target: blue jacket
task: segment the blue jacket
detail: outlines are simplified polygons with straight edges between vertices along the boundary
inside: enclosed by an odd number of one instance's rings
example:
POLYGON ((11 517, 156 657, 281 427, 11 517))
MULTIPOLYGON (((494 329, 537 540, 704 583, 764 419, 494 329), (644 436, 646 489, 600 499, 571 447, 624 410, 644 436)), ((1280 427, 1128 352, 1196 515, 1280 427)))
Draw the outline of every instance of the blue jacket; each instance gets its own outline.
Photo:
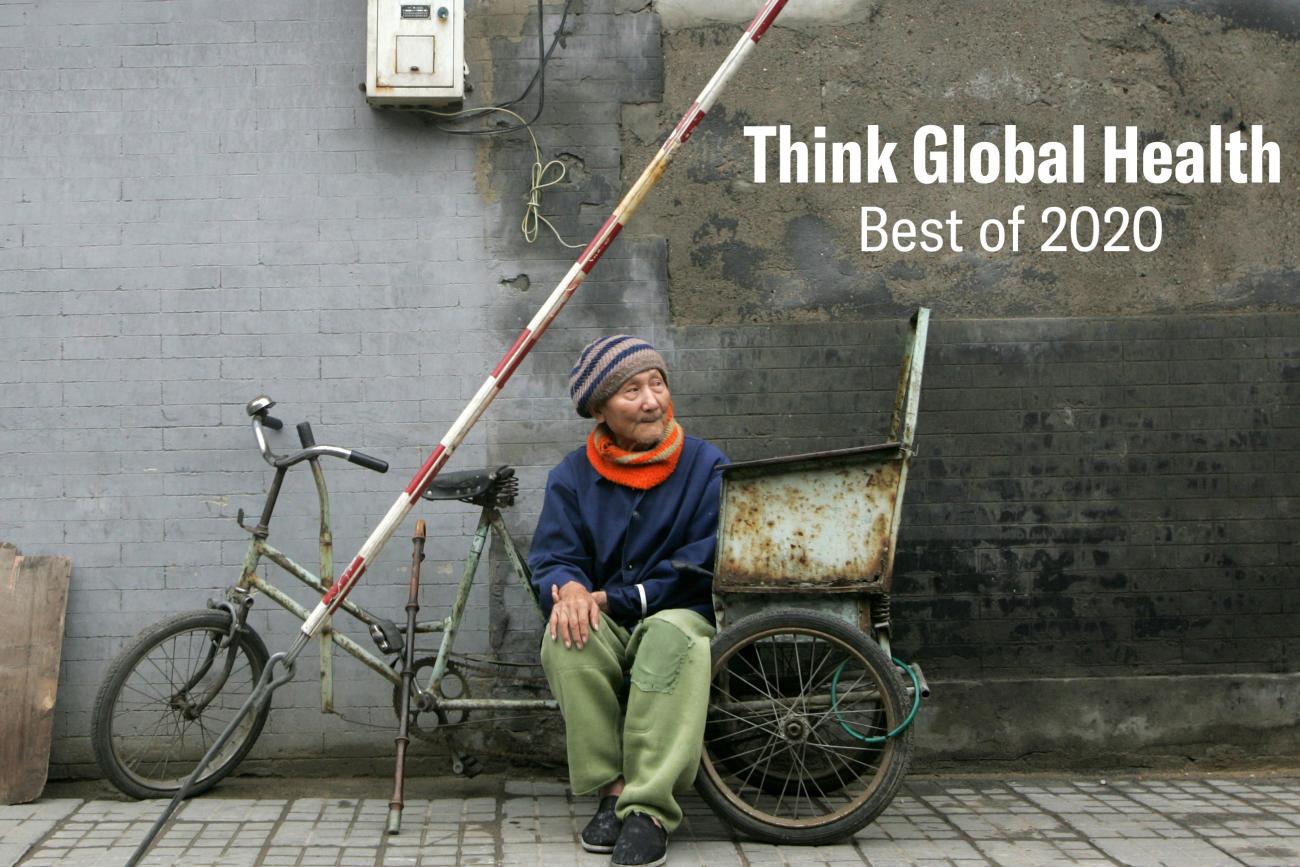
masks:
POLYGON ((728 462, 720 450, 704 440, 686 435, 678 465, 665 481, 644 492, 606 480, 590 465, 584 446, 567 455, 549 474, 541 516, 532 541, 528 562, 545 618, 549 618, 552 605, 552 587, 576 580, 590 590, 606 590, 612 619, 629 628, 646 616, 668 608, 690 608, 714 622, 710 581, 693 574, 679 574, 670 564, 676 559, 713 571, 720 492, 719 466, 728 462))

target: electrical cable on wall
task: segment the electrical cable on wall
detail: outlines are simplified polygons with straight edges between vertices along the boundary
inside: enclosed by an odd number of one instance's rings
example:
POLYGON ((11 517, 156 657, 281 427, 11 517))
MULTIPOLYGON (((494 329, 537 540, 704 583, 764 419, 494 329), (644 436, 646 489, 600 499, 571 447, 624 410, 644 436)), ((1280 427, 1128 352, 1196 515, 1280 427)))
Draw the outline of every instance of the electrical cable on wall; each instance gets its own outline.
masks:
POLYGON ((521 94, 514 99, 500 105, 479 106, 452 112, 442 112, 430 109, 420 109, 421 113, 451 121, 466 121, 478 118, 483 119, 494 113, 504 113, 516 119, 518 124, 481 129, 459 129, 444 123, 434 124, 437 129, 451 135, 474 136, 493 136, 516 132, 521 129, 527 132, 533 145, 534 161, 530 171, 530 184, 521 229, 525 241, 530 244, 536 241, 541 225, 545 225, 565 248, 578 249, 584 245, 568 243, 552 223, 540 212, 542 192, 545 188, 562 183, 566 176, 566 166, 556 158, 543 164, 540 146, 532 127, 543 111, 545 102, 545 69, 563 33, 573 0, 565 0, 560 19, 549 46, 546 45, 543 25, 544 13, 542 0, 537 0, 539 61, 537 69, 521 94), (532 117, 528 120, 510 108, 527 99, 535 86, 538 90, 538 103, 532 117), (553 178, 548 180, 547 173, 556 170, 553 178))
POLYGON ((460 129, 442 124, 434 125, 440 130, 452 135, 479 136, 499 135, 517 131, 535 122, 539 119, 545 103, 545 73, 546 67, 562 35, 573 0, 566 0, 561 12, 560 20, 548 48, 545 44, 545 36, 543 28, 543 0, 538 0, 538 37, 539 59, 538 67, 522 93, 514 99, 499 105, 474 107, 457 112, 445 113, 429 110, 428 113, 449 118, 459 116, 465 121, 477 116, 484 116, 494 111, 511 108, 527 98, 535 85, 538 89, 538 106, 532 117, 526 121, 517 115, 520 125, 474 130, 460 129))
POLYGON ((568 248, 577 249, 585 245, 568 243, 552 223, 540 212, 542 189, 562 183, 566 175, 566 168, 563 162, 555 158, 542 164, 541 149, 530 123, 512 110, 497 106, 490 106, 449 113, 437 112, 430 109, 420 109, 421 112, 445 117, 453 117, 470 112, 500 112, 511 115, 521 121, 520 125, 500 132, 513 131, 523 128, 528 134, 534 150, 534 160, 530 174, 530 187, 521 228, 525 241, 530 244, 536 241, 540 225, 544 224, 555 236, 559 243, 568 248), (546 175, 553 167, 559 170, 553 179, 547 180, 546 175))

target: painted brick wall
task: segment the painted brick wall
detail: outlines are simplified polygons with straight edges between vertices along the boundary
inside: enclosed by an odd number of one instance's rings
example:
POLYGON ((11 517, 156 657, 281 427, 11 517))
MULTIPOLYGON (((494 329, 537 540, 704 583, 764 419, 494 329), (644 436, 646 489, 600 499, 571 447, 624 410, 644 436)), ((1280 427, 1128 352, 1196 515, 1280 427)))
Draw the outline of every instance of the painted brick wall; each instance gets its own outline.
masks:
MULTIPOLYGON (((109 658, 145 623, 197 606, 232 579, 246 544, 232 519, 237 509, 256 510, 271 473, 255 454, 242 404, 259 391, 273 394, 286 421, 313 420, 318 440, 364 449, 394 464, 386 478, 343 464, 329 466, 338 559, 348 558, 575 255, 549 239, 529 247, 517 229, 533 150, 523 138, 471 141, 439 135, 421 117, 371 111, 360 98, 364 23, 353 0, 284 0, 267 3, 19 3, 0 6, 0 353, 0 535, 31 553, 64 553, 75 561, 57 719, 54 774, 87 773, 90 707, 109 658)), ((1295 315, 1084 319, 956 320, 937 308, 898 565, 897 644, 937 678, 1294 671, 1300 658, 1296 635, 1297 322, 1295 315)), ((666 242, 634 233, 622 236, 450 466, 518 465, 525 497, 506 517, 526 544, 548 468, 586 434, 564 396, 568 369, 582 344, 610 331, 644 334, 668 354, 683 423, 741 459, 873 442, 884 429, 902 347, 902 321, 679 328, 669 302, 666 242)), ((536 128, 546 158, 561 157, 571 174, 548 194, 546 210, 570 241, 585 242, 624 187, 619 105, 658 102, 664 91, 658 17, 624 3, 585 3, 550 69, 545 120, 536 128)), ((347 659, 336 663, 338 705, 348 719, 322 718, 307 657, 297 680, 281 691, 258 757, 309 761, 324 750, 357 758, 391 751, 389 689, 347 659)), ((478 99, 509 98, 524 88, 536 58, 532 3, 471 3, 468 51, 478 99)), ((464 646, 532 660, 539 620, 497 556, 472 601, 464 646)), ((443 504, 416 512, 431 523, 425 605, 447 599, 475 518, 468 507, 443 504)), ((314 492, 303 474, 287 486, 272 540, 314 565, 314 492)), ((409 553, 403 529, 368 573, 357 600, 396 613, 403 599, 409 553)), ((262 603, 253 620, 273 648, 287 645, 296 624, 262 603)))
MULTIPOLYGON (((232 522, 239 507, 256 515, 272 473, 257 455, 242 405, 259 392, 271 393, 285 422, 312 420, 318 441, 362 449, 393 464, 387 477, 336 461, 328 464, 337 559, 345 564, 492 366, 512 335, 574 255, 547 237, 534 248, 518 239, 531 148, 522 135, 499 141, 443 136, 417 115, 368 109, 356 85, 364 79, 365 4, 346 0, 233 0, 220 3, 11 3, 0 7, 0 252, 0 535, 31 553, 63 553, 75 562, 55 732, 54 775, 87 772, 90 707, 110 658, 138 629, 173 612, 197 608, 236 577, 248 539, 232 522), (502 280, 532 272, 532 290, 502 280)), ((572 17, 549 73, 546 120, 535 129, 548 159, 562 151, 575 172, 545 203, 563 231, 585 242, 618 185, 620 102, 659 98, 658 23, 653 13, 617 14, 615 4, 588 4, 572 17)), ((337 704, 348 720, 321 717, 309 653, 295 682, 281 690, 259 756, 389 753, 393 723, 389 687, 345 657, 335 661, 337 704)), ((537 65, 536 4, 468 3, 467 51, 477 99, 507 98, 521 91, 537 65)), ((471 508, 453 503, 419 511, 430 522, 426 604, 447 597, 476 521, 471 508)), ((274 521, 271 541, 311 568, 316 565, 314 489, 305 468, 290 477, 274 521)), ((399 614, 409 561, 409 526, 398 533, 355 595, 365 605, 399 614)), ((488 649, 490 595, 486 580, 475 592, 461 639, 466 650, 488 649)), ((297 627, 291 618, 263 601, 252 619, 273 650, 287 645, 297 627)), ((487 433, 480 427, 456 455, 452 470, 483 465, 487 433)), ((522 376, 499 417, 534 419, 522 376)), ((640 249, 612 253, 603 281, 627 280, 640 249)), ((588 328, 610 320, 596 306, 583 314, 588 328)), ((285 452, 297 441, 288 427, 273 443, 285 452)), ((632 300, 626 321, 643 321, 644 302, 632 300)), ((558 24, 558 6, 547 5, 546 30, 558 24)), ((538 448, 537 463, 556 457, 538 448)))
MULTIPOLYGON (((946 321, 938 310, 932 324, 918 431, 919 450, 907 491, 896 571, 895 636, 900 653, 922 662, 933 679, 1295 672, 1300 668, 1300 592, 1295 585, 1300 529, 1294 494, 1300 484, 1300 319, 1296 315, 946 321)), ((868 323, 672 328, 666 336, 677 412, 688 432, 710 438, 736 461, 883 442, 904 344, 904 320, 868 323)), ((494 424, 488 453, 493 461, 530 461, 538 446, 509 441, 510 425, 494 424)), ((522 643, 533 622, 521 596, 512 621, 522 643)), ((537 506, 516 508, 513 522, 531 529, 537 506)), ((549 377, 558 391, 566 359, 556 357, 549 377)))
MULTIPOLYGON (((938 679, 1300 671, 1300 592, 1295 583, 1300 531, 1294 493, 1300 485, 1300 320, 1297 315, 945 321, 940 310, 933 320, 918 429, 919 454, 909 481, 896 569, 897 647, 938 679)), ((859 324, 679 329, 675 336, 680 374, 675 395, 687 428, 714 439, 737 460, 883 441, 903 344, 902 321, 859 324)))

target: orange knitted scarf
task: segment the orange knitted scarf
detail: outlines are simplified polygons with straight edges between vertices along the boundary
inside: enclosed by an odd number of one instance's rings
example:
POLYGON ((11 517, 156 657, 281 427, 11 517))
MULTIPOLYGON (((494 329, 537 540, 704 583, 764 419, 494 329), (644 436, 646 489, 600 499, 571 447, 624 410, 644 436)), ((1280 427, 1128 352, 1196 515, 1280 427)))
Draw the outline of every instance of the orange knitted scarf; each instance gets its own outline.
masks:
POLYGON ((665 481, 674 470, 681 456, 684 439, 683 429, 674 419, 671 403, 667 415, 667 424, 662 438, 650 449, 643 451, 628 451, 617 446, 607 426, 603 423, 595 427, 589 435, 586 447, 586 454, 594 469, 606 479, 639 490, 648 490, 665 481))

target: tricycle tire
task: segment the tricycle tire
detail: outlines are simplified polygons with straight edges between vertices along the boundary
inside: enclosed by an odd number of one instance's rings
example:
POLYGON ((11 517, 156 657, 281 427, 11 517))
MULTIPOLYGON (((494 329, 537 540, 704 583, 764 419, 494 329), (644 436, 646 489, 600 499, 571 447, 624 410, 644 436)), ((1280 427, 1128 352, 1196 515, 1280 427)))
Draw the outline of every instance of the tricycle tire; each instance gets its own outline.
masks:
MULTIPOLYGON (((142 631, 114 660, 96 698, 92 721, 92 743, 96 760, 111 784, 135 799, 172 797, 187 779, 208 748, 235 715, 256 684, 269 658, 265 643, 246 625, 227 649, 219 646, 229 633, 230 613, 220 610, 201 610, 177 615, 142 631), (229 660, 229 675, 221 680, 229 660)), ((205 792, 230 773, 248 754, 261 732, 269 712, 269 703, 242 721, 238 730, 190 791, 191 796, 205 792)))
POLYGON ((717 814, 743 834, 775 844, 821 845, 845 839, 874 820, 893 799, 909 767, 912 749, 911 727, 886 738, 907 716, 912 702, 894 663, 874 641, 845 620, 820 612, 796 609, 770 612, 746 618, 725 629, 713 642, 710 697, 701 762, 695 788, 717 814))

